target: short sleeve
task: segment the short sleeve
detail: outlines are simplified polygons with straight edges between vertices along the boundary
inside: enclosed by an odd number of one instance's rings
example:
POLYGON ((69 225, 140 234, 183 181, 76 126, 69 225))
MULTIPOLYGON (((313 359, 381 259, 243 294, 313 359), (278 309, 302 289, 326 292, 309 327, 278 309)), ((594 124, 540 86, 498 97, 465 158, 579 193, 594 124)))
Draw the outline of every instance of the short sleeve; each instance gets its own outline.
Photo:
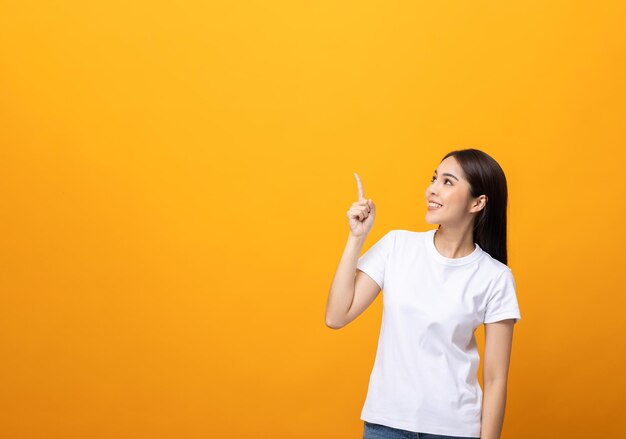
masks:
POLYGON ((513 274, 510 268, 506 268, 498 277, 494 283, 491 289, 486 307, 484 319, 484 323, 491 323, 507 319, 514 318, 516 323, 521 320, 521 316, 516 294, 516 286, 513 274))
POLYGON ((363 254, 358 260, 356 268, 360 269, 368 275, 379 285, 382 290, 384 286, 385 270, 389 256, 393 248, 395 237, 395 231, 392 230, 388 232, 363 254))

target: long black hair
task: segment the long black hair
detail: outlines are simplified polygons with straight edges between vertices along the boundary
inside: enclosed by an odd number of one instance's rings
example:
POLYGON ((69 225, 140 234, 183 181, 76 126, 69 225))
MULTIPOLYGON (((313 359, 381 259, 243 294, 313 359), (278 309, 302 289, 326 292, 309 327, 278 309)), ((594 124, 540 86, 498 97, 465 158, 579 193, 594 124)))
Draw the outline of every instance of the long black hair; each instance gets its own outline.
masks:
POLYGON ((473 239, 480 247, 494 258, 507 265, 507 211, 508 193, 506 177, 500 165, 489 155, 479 149, 464 149, 450 152, 443 157, 442 161, 451 156, 455 158, 463 170, 470 187, 470 194, 473 198, 483 194, 487 196, 487 202, 484 208, 478 213, 473 226, 473 239))

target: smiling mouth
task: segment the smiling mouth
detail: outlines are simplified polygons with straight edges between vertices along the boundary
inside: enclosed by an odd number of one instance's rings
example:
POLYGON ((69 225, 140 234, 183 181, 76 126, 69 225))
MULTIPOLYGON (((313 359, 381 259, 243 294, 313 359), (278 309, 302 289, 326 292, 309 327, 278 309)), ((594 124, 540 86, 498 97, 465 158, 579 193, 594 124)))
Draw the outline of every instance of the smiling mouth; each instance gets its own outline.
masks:
POLYGON ((437 209, 442 207, 443 205, 434 202, 430 202, 429 200, 428 205, 429 208, 437 209))

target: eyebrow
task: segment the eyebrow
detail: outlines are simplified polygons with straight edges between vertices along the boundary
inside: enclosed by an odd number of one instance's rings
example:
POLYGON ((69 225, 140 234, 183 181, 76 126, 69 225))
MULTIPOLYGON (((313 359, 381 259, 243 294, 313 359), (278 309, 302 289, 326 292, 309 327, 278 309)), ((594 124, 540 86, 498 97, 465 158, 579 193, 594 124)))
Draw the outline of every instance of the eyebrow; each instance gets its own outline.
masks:
MULTIPOLYGON (((454 178, 458 181, 460 180, 455 176, 453 174, 447 173, 443 173, 443 176, 449 176, 454 178)), ((437 170, 434 171, 435 175, 437 174, 437 170)))

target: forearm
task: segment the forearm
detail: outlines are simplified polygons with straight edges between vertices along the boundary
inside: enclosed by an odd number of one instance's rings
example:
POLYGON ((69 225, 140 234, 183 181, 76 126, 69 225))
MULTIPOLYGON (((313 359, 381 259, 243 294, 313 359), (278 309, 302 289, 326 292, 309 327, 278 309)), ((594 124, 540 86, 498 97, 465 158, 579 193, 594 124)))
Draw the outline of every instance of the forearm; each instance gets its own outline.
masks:
POLYGON ((500 439, 504 418, 507 393, 507 384, 506 379, 496 379, 492 381, 484 383, 484 389, 482 409, 481 432, 480 439, 500 439))
POLYGON ((362 247, 367 236, 355 237, 350 233, 341 259, 331 285, 326 308, 326 321, 329 326, 336 326, 340 325, 343 318, 348 312, 353 301, 354 297, 356 267, 362 247))

